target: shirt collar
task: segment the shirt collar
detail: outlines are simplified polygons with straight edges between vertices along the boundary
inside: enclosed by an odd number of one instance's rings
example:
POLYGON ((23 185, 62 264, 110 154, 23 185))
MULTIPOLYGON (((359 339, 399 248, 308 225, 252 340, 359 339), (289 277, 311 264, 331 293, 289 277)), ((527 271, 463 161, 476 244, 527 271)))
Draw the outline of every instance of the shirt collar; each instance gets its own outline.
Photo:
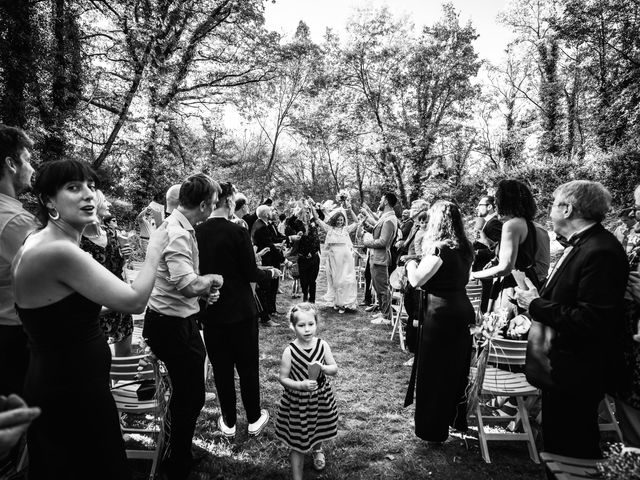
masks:
POLYGON ((586 232, 596 225, 596 223, 590 224, 583 228, 572 233, 568 239, 558 234, 556 240, 565 248, 577 245, 584 236, 586 232))
POLYGON ((22 203, 17 199, 8 195, 1 193, 0 194, 0 201, 14 207, 21 208, 23 208, 22 203))
POLYGON ((175 219, 180 225, 181 227, 190 232, 194 232, 194 228, 189 221, 178 209, 174 209, 170 217, 175 219))

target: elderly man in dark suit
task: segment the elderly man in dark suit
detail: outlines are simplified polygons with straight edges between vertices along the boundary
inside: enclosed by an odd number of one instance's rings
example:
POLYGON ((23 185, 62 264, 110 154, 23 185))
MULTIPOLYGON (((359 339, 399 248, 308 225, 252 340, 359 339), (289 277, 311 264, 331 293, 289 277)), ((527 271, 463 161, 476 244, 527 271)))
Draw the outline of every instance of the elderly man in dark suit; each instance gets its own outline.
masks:
POLYGON ((201 272, 221 275, 225 279, 217 302, 209 305, 201 312, 200 318, 203 324, 205 344, 212 364, 216 387, 222 413, 218 421, 219 428, 226 437, 234 437, 236 430, 236 397, 234 368, 238 371, 241 395, 247 416, 249 436, 254 436, 261 432, 270 417, 266 409, 260 410, 259 359, 257 311, 250 283, 275 278, 281 274, 276 268, 261 269, 257 266, 248 231, 230 220, 235 209, 235 189, 231 183, 223 183, 212 217, 196 227, 201 272))
POLYGON ((547 353, 550 367, 549 378, 544 382, 542 394, 543 434, 545 451, 580 458, 596 458, 601 456, 599 445, 598 409, 605 392, 613 388, 612 384, 621 364, 618 343, 622 329, 621 309, 629 270, 625 253, 616 238, 600 224, 610 207, 611 196, 600 183, 579 180, 564 184, 556 189, 550 215, 556 234, 564 238, 567 247, 539 294, 528 280, 528 290, 516 288, 516 300, 521 307, 527 309, 533 320, 553 329, 555 334, 547 353))

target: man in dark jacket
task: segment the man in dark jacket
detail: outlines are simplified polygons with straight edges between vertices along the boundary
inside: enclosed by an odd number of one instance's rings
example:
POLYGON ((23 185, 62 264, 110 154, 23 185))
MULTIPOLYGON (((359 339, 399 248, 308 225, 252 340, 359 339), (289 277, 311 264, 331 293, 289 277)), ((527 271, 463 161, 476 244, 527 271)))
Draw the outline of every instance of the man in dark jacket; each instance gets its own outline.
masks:
POLYGON ((199 249, 200 269, 202 273, 216 273, 225 279, 217 302, 209 305, 201 312, 200 318, 204 327, 204 338, 208 354, 212 364, 215 382, 222 413, 218 421, 219 428, 226 437, 234 437, 236 429, 236 401, 234 367, 238 372, 243 402, 249 424, 249 436, 257 435, 265 426, 269 417, 267 410, 260 410, 259 367, 257 310, 250 283, 268 280, 279 277, 280 271, 274 268, 262 269, 257 266, 248 231, 242 227, 229 220, 235 209, 235 189, 231 183, 223 183, 212 217, 196 227, 196 237, 199 249))
POLYGON ((580 180, 561 185, 555 192, 550 214, 556 234, 563 238, 567 246, 539 294, 528 280, 528 290, 516 289, 516 300, 521 307, 527 309, 532 319, 556 331, 548 352, 550 369, 549 378, 542 390, 542 407, 544 448, 546 452, 580 458, 597 458, 601 456, 599 444, 598 409, 606 391, 611 391, 617 374, 621 371, 622 360, 618 343, 622 330, 622 306, 629 269, 625 253, 616 238, 600 224, 610 207, 611 196, 600 183, 580 180))

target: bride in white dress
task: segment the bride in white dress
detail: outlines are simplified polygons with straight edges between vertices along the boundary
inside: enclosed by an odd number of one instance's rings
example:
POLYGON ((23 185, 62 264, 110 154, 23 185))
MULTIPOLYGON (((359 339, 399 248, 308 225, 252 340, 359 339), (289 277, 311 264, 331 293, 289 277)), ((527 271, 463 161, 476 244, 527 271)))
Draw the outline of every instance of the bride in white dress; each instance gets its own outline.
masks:
MULTIPOLYGON (((350 235, 358 226, 357 222, 348 225, 346 212, 345 208, 336 208, 330 213, 325 221, 320 220, 315 209, 311 208, 312 213, 317 222, 326 232, 324 247, 327 253, 326 262, 327 292, 322 299, 333 304, 335 309, 342 313, 348 310, 356 310, 357 304, 357 286, 353 250, 353 246, 350 235)), ((355 214, 349 209, 351 214, 355 219, 355 214)))

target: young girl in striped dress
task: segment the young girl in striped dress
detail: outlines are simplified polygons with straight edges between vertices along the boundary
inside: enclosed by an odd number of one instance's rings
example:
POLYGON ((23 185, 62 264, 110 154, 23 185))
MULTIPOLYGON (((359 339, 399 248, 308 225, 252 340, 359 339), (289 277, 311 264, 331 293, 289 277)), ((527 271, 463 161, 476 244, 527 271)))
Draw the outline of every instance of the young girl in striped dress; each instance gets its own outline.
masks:
POLYGON ((326 376, 335 376, 338 369, 330 348, 326 341, 316 337, 317 321, 317 313, 313 304, 301 303, 292 308, 290 314, 291 326, 297 338, 284 350, 281 362, 279 381, 285 387, 276 419, 276 436, 291 448, 290 458, 293 480, 302 480, 305 453, 312 451, 314 468, 319 471, 325 468, 325 458, 322 448, 322 442, 337 437, 337 411, 333 390, 326 376))

